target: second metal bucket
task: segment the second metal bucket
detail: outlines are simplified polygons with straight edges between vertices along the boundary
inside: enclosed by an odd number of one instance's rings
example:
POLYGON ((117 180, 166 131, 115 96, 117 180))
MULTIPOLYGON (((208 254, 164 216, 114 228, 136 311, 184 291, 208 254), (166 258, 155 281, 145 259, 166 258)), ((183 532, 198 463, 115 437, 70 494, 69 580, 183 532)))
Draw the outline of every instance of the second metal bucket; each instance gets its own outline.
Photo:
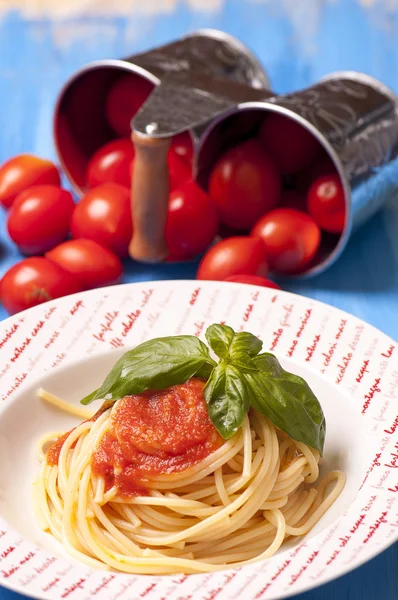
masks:
POLYGON ((341 235, 324 235, 320 250, 315 258, 300 276, 313 276, 322 272, 332 265, 342 253, 352 232, 368 220, 393 195, 398 193, 398 103, 393 92, 376 79, 361 73, 351 72, 338 72, 330 75, 314 86, 285 96, 269 98, 259 102, 246 102, 231 108, 211 123, 201 137, 196 157, 195 176, 200 185, 207 191, 211 170, 224 151, 240 140, 230 138, 233 123, 239 115, 246 115, 253 132, 241 132, 241 141, 251 135, 255 135, 255 122, 261 123, 268 113, 279 113, 297 122, 312 134, 320 143, 334 164, 344 187, 346 210, 345 225, 341 235))

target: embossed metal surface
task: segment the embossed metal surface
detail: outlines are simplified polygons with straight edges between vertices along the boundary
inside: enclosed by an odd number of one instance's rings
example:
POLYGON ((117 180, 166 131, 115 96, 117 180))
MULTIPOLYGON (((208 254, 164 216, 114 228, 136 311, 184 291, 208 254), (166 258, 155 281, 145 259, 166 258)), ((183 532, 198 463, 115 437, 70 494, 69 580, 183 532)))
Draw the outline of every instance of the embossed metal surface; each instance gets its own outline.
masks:
POLYGON ((126 61, 136 64, 147 70, 161 80, 166 74, 192 71, 249 85, 256 88, 269 88, 269 83, 263 68, 257 58, 238 40, 225 32, 210 30, 201 30, 179 40, 144 53, 128 57, 126 61))

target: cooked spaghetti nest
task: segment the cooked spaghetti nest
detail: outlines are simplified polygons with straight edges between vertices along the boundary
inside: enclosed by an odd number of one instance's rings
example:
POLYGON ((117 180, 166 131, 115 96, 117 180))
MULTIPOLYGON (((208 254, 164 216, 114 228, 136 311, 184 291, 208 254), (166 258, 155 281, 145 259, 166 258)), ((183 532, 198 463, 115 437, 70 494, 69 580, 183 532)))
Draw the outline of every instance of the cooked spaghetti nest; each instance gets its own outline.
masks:
MULTIPOLYGON (((56 466, 46 462, 46 447, 63 433, 50 433, 39 441, 41 467, 35 486, 35 509, 40 526, 58 539, 72 556, 92 567, 112 569, 129 573, 152 574, 193 573, 217 571, 227 566, 238 567, 272 556, 288 538, 303 536, 309 532, 338 497, 345 484, 345 474, 334 470, 319 482, 319 453, 302 443, 293 441, 271 423, 266 417, 251 409, 239 430, 206 458, 183 472, 156 475, 146 482, 147 495, 120 497, 116 488, 106 489, 105 480, 92 472, 91 460, 98 443, 110 429, 112 406, 95 420, 82 422, 65 439, 56 466)), ((43 398, 57 405, 57 399, 47 392, 41 392, 43 398)))

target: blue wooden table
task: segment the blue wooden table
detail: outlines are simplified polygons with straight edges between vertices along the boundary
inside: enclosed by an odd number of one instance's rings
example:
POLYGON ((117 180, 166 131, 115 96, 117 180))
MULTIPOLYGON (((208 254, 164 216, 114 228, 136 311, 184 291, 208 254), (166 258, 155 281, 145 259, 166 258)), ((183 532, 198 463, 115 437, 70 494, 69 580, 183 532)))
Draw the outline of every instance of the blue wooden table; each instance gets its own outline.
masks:
MULTIPOLYGON (((253 49, 264 63, 275 91, 283 93, 313 83, 321 76, 334 70, 360 70, 380 78, 398 93, 398 2, 394 0, 182 0, 121 1, 117 2, 62 0, 0 0, 0 163, 19 152, 30 152, 55 159, 52 135, 52 112, 58 90, 67 77, 84 62, 105 57, 122 57, 168 41, 194 29, 206 27, 223 29, 242 39, 253 49), (24 7, 21 12, 4 6, 24 7), (106 5, 118 6, 113 13, 106 5)), ((283 284, 286 289, 324 301, 350 312, 374 325, 398 340, 398 198, 391 198, 387 206, 369 223, 353 236, 342 258, 326 273, 313 280, 283 284)), ((398 596, 398 544, 370 563, 339 580, 302 596, 302 600, 396 600, 398 596)), ((196 264, 146 267, 130 263, 126 267, 126 281, 191 278, 195 276, 196 264)), ((21 257, 6 235, 4 217, 0 214, 0 276, 21 257)), ((0 600, 17 600, 20 596, 0 588, 0 600)), ((0 306, 0 319, 6 315, 0 306)))

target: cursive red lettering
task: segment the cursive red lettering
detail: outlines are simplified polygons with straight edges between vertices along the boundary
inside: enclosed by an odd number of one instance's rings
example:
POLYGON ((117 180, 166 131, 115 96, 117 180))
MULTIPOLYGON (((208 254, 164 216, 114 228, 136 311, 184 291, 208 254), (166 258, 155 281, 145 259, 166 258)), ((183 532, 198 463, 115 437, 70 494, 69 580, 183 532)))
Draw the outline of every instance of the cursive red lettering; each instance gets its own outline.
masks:
POLYGON ((376 393, 380 393, 381 391, 380 387, 379 386, 381 380, 380 378, 376 378, 373 384, 368 393, 364 396, 365 402, 363 406, 362 413, 364 415, 367 410, 372 400, 376 393))
POLYGON ((383 353, 381 353, 381 356, 388 358, 390 358, 392 355, 395 348, 395 346, 394 345, 390 345, 387 351, 383 353))
POLYGON ((73 306, 70 310, 70 313, 72 316, 76 314, 79 309, 79 308, 84 307, 83 301, 82 300, 78 300, 73 306))
POLYGON ((115 311, 111 312, 107 312, 104 317, 104 322, 100 323, 100 329, 98 333, 92 334, 94 338, 100 341, 105 342, 104 336, 107 332, 112 331, 112 326, 115 320, 119 314, 119 311, 115 311))
POLYGON ((369 364, 369 360, 367 359, 368 360, 364 360, 356 380, 359 384, 363 378, 365 374, 369 372, 368 368, 369 364))
POLYGON ((343 357, 342 362, 343 363, 338 365, 339 372, 336 381, 337 384, 341 383, 342 380, 353 356, 352 353, 348 353, 347 355, 343 357))
POLYGON ((276 348, 283 333, 283 329, 281 328, 280 327, 277 331, 273 332, 273 340, 271 344, 270 349, 272 351, 276 348))
POLYGON ((126 337, 141 314, 141 310, 137 310, 128 314, 126 320, 122 322, 123 329, 121 333, 122 337, 126 337))
POLYGON ((335 339, 338 340, 340 339, 345 329, 347 322, 347 320, 345 319, 341 319, 339 327, 336 334, 335 339))
POLYGON ((388 516, 388 511, 384 511, 381 515, 371 527, 370 526, 369 532, 365 539, 363 541, 364 544, 368 542, 370 540, 381 525, 383 523, 387 523, 386 518, 387 514, 388 516))
POLYGON ((312 313, 312 309, 307 309, 302 319, 301 318, 300 326, 297 332, 296 331, 296 336, 297 338, 301 337, 302 334, 306 326, 307 325, 312 313))
POLYGON ((321 336, 320 335, 316 335, 311 346, 307 347, 307 351, 306 362, 310 362, 310 361, 312 357, 321 338, 321 336))
POLYGON ((200 286, 199 288, 196 288, 193 292, 190 299, 189 303, 192 307, 195 304, 198 298, 199 294, 201 290, 200 286))
POLYGON ((292 344, 287 353, 287 356, 292 357, 295 351, 296 347, 298 344, 298 340, 296 339, 294 340, 293 340, 292 344))
POLYGON ((18 323, 14 323, 10 328, 11 329, 7 329, 2 339, 0 339, 0 350, 19 328, 19 324, 18 323))

